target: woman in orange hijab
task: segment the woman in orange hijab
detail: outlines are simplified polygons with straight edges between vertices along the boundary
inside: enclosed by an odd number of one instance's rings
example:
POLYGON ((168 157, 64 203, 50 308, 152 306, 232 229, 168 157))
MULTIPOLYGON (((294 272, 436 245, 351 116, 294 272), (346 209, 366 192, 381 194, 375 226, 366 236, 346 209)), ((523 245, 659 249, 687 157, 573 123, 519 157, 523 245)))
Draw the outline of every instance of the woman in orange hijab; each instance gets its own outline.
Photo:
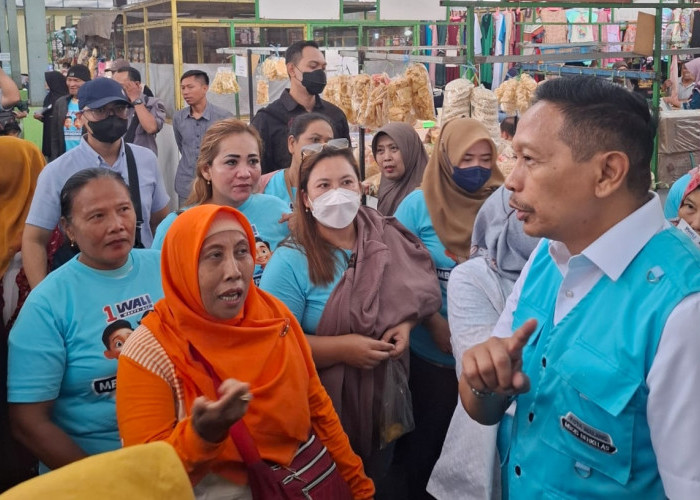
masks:
POLYGON ((246 466, 237 447, 229 437, 229 427, 240 419, 246 424, 263 460, 287 467, 301 447, 314 433, 325 446, 355 499, 371 498, 374 493, 373 483, 364 474, 361 460, 353 453, 330 400, 319 380, 301 327, 283 303, 253 285, 255 242, 251 227, 243 215, 233 208, 213 205, 200 205, 178 216, 165 238, 161 263, 164 297, 131 335, 120 353, 118 373, 117 415, 121 436, 125 446, 164 439, 176 448, 195 487, 195 494, 202 498, 250 498, 246 466), (223 382, 217 391, 210 370, 223 382))

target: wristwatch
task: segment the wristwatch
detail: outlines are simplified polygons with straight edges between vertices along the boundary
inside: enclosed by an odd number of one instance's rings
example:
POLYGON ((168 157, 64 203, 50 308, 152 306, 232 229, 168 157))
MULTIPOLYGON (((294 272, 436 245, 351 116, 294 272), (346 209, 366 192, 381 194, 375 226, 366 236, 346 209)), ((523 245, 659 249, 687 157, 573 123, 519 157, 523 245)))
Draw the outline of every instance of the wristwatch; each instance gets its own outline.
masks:
POLYGON ((132 101, 132 103, 133 106, 139 105, 143 104, 143 103, 142 99, 138 98, 132 101))

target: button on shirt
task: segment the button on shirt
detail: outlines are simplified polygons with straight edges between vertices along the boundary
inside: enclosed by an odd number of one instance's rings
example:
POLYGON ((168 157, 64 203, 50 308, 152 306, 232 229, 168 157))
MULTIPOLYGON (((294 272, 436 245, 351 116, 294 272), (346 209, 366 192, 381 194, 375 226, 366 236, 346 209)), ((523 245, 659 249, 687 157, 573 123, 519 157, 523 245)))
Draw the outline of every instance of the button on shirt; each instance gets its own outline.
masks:
MULTIPOLYGON (((700 447, 700 401, 697 397, 696 385, 700 377, 700 335, 698 335, 697 322, 700 317, 700 294, 696 293, 688 296, 677 305, 667 319, 656 354, 646 380, 649 391, 647 415, 653 446, 666 495, 670 498, 695 498, 700 490, 700 465, 695 454, 700 447)), ((669 223, 665 220, 658 195, 653 194, 653 198, 640 208, 607 231, 578 255, 572 256, 564 244, 556 241, 540 242, 549 245, 549 252, 563 278, 556 302, 553 318, 554 326, 569 313, 594 286, 604 274, 615 282, 639 252, 655 234, 669 227, 669 223)), ((509 337, 512 333, 513 315, 533 258, 538 253, 536 249, 526 264, 507 301, 506 306, 493 332, 494 336, 509 337)))
MULTIPOLYGON (((48 164, 40 174, 26 223, 52 231, 58 224, 60 217, 60 193, 66 181, 75 173, 88 168, 99 167, 112 169, 121 175, 128 185, 129 177, 123 140, 116 162, 111 166, 91 147, 83 136, 79 145, 48 164)), ((142 242, 147 249, 151 246, 153 236, 150 226, 151 213, 160 211, 170 202, 154 154, 148 149, 130 144, 137 168, 142 209, 143 225, 141 231, 142 242)))
MULTIPOLYGON (((289 89, 285 89, 277 100, 258 111, 251 122, 261 135, 263 142, 262 172, 266 173, 289 167, 291 162, 291 155, 288 149, 289 126, 295 117, 308 112, 305 107, 296 102, 290 94, 289 89)), ((345 138, 350 140, 347 118, 340 108, 316 96, 316 101, 312 111, 325 115, 331 122, 334 133, 334 138, 345 138)))
POLYGON ((175 113, 173 120, 173 126, 176 142, 181 155, 175 178, 175 190, 181 198, 188 198, 195 174, 195 168, 202 138, 209 127, 215 122, 234 116, 229 112, 208 102, 200 118, 196 119, 191 115, 191 110, 189 106, 175 113))

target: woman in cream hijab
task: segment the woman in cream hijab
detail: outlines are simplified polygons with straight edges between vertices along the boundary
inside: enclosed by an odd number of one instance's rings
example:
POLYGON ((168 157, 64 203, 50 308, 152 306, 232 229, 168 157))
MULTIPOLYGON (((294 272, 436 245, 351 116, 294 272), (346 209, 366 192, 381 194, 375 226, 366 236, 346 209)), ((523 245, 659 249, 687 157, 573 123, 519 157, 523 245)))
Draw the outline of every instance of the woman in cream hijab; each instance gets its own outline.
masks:
POLYGON ((397 459, 406 465, 405 473, 409 480, 409 495, 417 495, 410 498, 423 498, 430 473, 439 455, 457 400, 457 382, 454 375, 455 360, 452 355, 447 317, 447 284, 451 270, 470 256, 472 231, 477 212, 487 198, 503 183, 504 179, 496 164, 497 152, 496 147, 487 130, 480 122, 469 118, 457 118, 444 126, 425 170, 421 187, 406 197, 396 210, 395 217, 421 240, 428 249, 435 264, 442 291, 442 309, 413 329, 411 335, 410 385, 413 401, 416 430, 404 438, 397 448, 397 459))

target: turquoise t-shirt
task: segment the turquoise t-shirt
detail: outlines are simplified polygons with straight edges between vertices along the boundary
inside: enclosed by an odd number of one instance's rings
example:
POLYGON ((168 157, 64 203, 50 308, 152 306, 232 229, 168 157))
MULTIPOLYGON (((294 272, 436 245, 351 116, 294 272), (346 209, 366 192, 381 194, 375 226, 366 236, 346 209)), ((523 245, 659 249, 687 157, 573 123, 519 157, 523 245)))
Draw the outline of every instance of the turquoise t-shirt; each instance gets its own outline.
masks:
POLYGON ((666 219, 672 219, 678 217, 678 212, 682 202, 683 195, 689 184, 692 176, 689 174, 685 174, 673 183, 668 193, 664 207, 664 215, 666 219))
POLYGON ((289 308, 301 325, 304 332, 308 334, 314 334, 324 309, 330 295, 340 280, 347 267, 351 252, 347 249, 342 256, 338 250, 338 266, 332 283, 326 286, 315 286, 310 282, 307 258, 301 249, 284 246, 277 248, 266 266, 259 285, 261 289, 270 293, 282 301, 289 308))
POLYGON ((65 143, 65 150, 68 151, 78 146, 80 143, 82 136, 82 125, 79 119, 76 124, 76 115, 79 111, 79 105, 77 101, 78 100, 70 99, 68 103, 67 114, 65 118, 63 127, 65 143))
MULTIPOLYGON (((284 177, 284 172, 288 169, 284 169, 276 172, 270 179, 265 187, 263 194, 274 196, 288 204, 290 212, 293 209, 293 201, 295 200, 290 199, 286 184, 284 177)), ((292 186, 292 196, 296 197, 297 188, 292 186)))
MULTIPOLYGON (((457 263, 445 254, 446 250, 433 227, 422 190, 415 190, 407 196, 399 205, 394 215, 404 226, 421 240, 430 253, 436 267, 442 295, 441 315, 447 319, 447 286, 450 273, 457 263)), ((422 324, 418 324, 411 332, 410 348, 415 354, 432 362, 447 366, 455 366, 454 356, 442 352, 433 341, 430 333, 422 324)))
MULTIPOLYGON (((237 209, 246 216, 252 227, 254 235, 269 243, 270 250, 274 252, 277 246, 289 233, 287 222, 279 224, 280 219, 284 213, 289 213, 289 208, 283 201, 273 196, 262 194, 253 194, 237 209)), ((161 249, 167 232, 177 216, 177 212, 172 212, 158 225, 151 248, 156 249, 161 249)), ((264 268, 256 264, 253 280, 258 285, 264 268)))
MULTIPOLYGON (((154 303, 163 297, 160 274, 160 252, 151 250, 133 250, 124 267, 111 271, 100 271, 84 265, 75 258, 47 276, 29 295, 9 336, 8 385, 8 401, 12 403, 30 403, 54 401, 50 419, 62 429, 89 455, 121 448, 116 416, 115 397, 117 362, 121 343, 138 324, 146 311, 153 309, 154 303), (114 332, 105 329, 117 320, 125 321, 128 325, 113 325, 114 332), (120 343, 116 343, 116 335, 121 335, 120 343)), ((41 473, 49 470, 42 464, 41 473)))

